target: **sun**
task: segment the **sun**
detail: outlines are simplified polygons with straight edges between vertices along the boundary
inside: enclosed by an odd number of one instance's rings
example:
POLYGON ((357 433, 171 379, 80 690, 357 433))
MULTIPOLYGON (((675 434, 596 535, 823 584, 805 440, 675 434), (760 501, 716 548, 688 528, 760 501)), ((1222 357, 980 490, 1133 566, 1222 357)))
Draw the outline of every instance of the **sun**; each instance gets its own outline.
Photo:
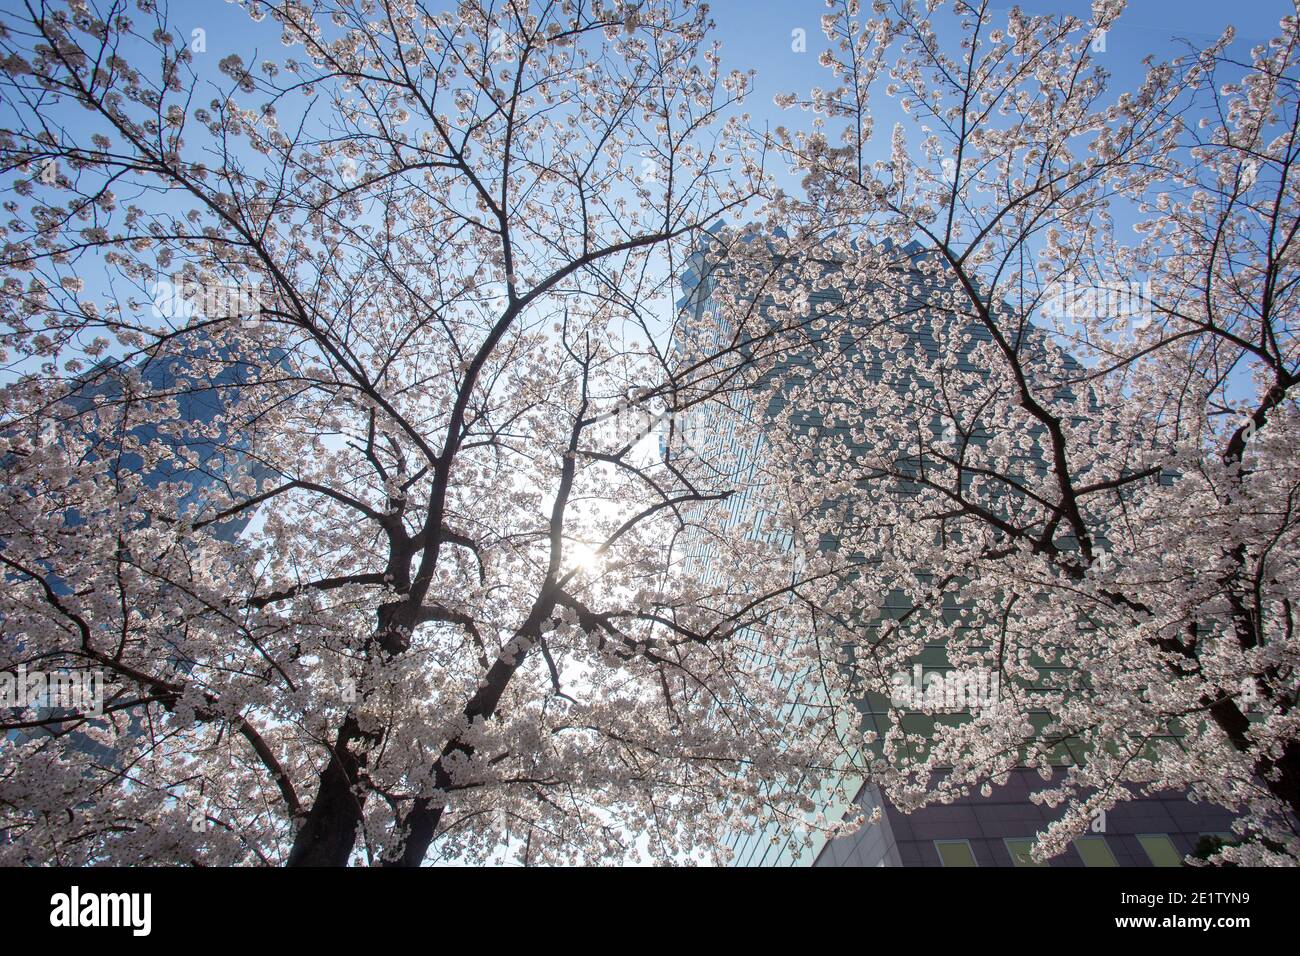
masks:
POLYGON ((594 571, 600 568, 604 558, 593 545, 580 541, 572 543, 568 550, 568 559, 572 567, 585 571, 594 571))

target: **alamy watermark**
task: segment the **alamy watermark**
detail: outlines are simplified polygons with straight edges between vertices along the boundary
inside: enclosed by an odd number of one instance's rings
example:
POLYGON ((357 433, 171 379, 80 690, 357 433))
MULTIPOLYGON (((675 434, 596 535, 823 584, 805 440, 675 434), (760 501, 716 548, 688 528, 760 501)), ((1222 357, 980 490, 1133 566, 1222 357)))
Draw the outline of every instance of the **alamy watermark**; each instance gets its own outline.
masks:
POLYGON ((716 420, 706 411, 699 409, 676 411, 667 409, 655 411, 637 400, 623 400, 610 411, 595 419, 601 430, 615 446, 631 447, 646 439, 657 436, 661 444, 670 444, 675 448, 699 451, 707 446, 708 437, 716 432, 716 420))
POLYGON ((926 712, 980 712, 995 707, 999 698, 1000 681, 998 673, 982 667, 966 669, 934 670, 926 672, 920 664, 915 664, 910 672, 896 673, 891 682, 891 702, 896 707, 926 712))
POLYGON ((263 303, 260 286, 246 281, 235 284, 189 282, 177 275, 168 280, 160 280, 152 287, 152 313, 155 318, 184 318, 192 315, 215 319, 256 318, 262 313, 263 303))
POLYGON ((1080 320, 1097 319, 1123 321, 1133 330, 1141 330, 1152 322, 1155 312, 1149 283, 1136 281, 1091 283, 1068 279, 1049 283, 1044 292, 1042 311, 1049 318, 1080 320))
POLYGON ((131 928, 133 936, 140 937, 151 935, 152 894, 146 892, 120 893, 98 892, 83 892, 74 884, 67 893, 55 893, 50 900, 50 925, 57 928, 104 927, 118 927, 131 928))
POLYGON ((103 714, 104 675, 101 670, 40 671, 27 669, 26 665, 19 665, 14 672, 0 671, 0 708, 25 709, 49 708, 69 710, 85 716, 97 717, 103 714))

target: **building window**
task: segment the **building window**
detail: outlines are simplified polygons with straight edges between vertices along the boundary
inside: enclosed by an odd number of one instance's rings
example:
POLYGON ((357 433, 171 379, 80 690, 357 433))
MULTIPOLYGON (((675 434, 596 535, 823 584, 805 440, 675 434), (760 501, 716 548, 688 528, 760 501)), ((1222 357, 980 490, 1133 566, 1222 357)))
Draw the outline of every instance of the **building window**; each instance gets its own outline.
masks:
POLYGON ((1030 854, 1035 841, 1031 838, 1006 838, 1004 842, 1015 867, 1047 867, 1049 863, 1035 861, 1030 854))
POLYGON ((1074 845, 1086 867, 1114 867, 1118 865, 1104 837, 1097 836, 1075 838, 1074 845))
POLYGON ((1182 856, 1169 836, 1165 834, 1138 834, 1137 838, 1153 865, 1157 867, 1179 867, 1183 865, 1182 856))
POLYGON ((966 840, 935 840, 934 844, 944 867, 973 867, 977 865, 970 843, 966 840))

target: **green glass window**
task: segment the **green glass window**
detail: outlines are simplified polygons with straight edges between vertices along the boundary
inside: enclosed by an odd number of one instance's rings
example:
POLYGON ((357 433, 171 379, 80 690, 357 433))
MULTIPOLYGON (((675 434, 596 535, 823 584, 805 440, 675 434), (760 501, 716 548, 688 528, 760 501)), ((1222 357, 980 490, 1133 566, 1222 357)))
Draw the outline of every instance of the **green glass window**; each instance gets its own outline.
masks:
POLYGON ((1098 836, 1078 837, 1074 842, 1076 848, 1085 865, 1089 867, 1116 867, 1117 863, 1104 837, 1098 836))
POLYGON ((1031 852, 1034 842, 1032 838, 1006 838, 1004 841, 1015 867, 1048 867, 1048 863, 1035 861, 1031 856, 1031 852))
POLYGON ((967 840, 935 840, 935 845, 944 867, 977 867, 972 848, 967 840))
POLYGON ((1164 834, 1139 834, 1137 838, 1154 866, 1159 867, 1178 867, 1183 865, 1182 857, 1170 837, 1164 834))

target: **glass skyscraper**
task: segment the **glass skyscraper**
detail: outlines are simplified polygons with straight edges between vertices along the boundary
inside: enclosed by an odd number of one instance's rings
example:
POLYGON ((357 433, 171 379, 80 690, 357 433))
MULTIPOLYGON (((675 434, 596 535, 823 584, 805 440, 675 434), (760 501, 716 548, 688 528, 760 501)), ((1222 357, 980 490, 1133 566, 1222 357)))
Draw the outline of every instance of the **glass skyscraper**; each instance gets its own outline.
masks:
MULTIPOLYGON (((175 514, 180 515, 193 508, 202 509, 206 497, 222 484, 248 473, 259 485, 270 476, 268 469, 245 454, 247 440, 223 421, 238 390, 247 384, 256 366, 281 362, 283 356, 273 353, 260 360, 243 359, 204 335, 194 335, 186 350, 130 363, 106 359, 84 374, 66 398, 47 412, 63 428, 82 431, 90 440, 91 454, 111 456, 110 474, 139 473, 144 486, 155 489, 168 482, 182 492, 175 501, 175 514), (161 427, 166 423, 149 418, 128 424, 127 406, 151 402, 151 396, 167 396, 175 402, 175 429, 161 427), (159 442, 170 452, 147 470, 139 452, 115 452, 121 433, 129 433, 140 448, 159 442), (189 429, 216 428, 200 439, 184 437, 189 429)), ((212 533, 221 540, 233 541, 252 519, 251 511, 214 524, 212 533)), ((80 749, 110 755, 108 750, 75 730, 70 737, 80 749)), ((102 517, 67 511, 62 520, 74 527, 102 517)), ((15 741, 47 735, 43 727, 24 732, 12 731, 6 736, 15 741)), ((55 593, 67 593, 68 585, 50 570, 46 577, 55 593)), ((14 643, 21 654, 21 637, 8 633, 0 620, 0 640, 14 643)), ((0 456, 0 474, 9 472, 7 459, 0 456)), ((134 710, 127 713, 133 729, 139 717, 134 710)), ((11 493, 22 494, 24 489, 15 487, 11 493)))
MULTIPOLYGON (((754 821, 753 831, 728 835, 734 865, 747 866, 1177 866, 1206 841, 1229 838, 1233 815, 1219 807, 1191 801, 1186 794, 1168 792, 1132 798, 1093 819, 1089 832, 1047 863, 1035 862, 1029 854, 1035 836, 1061 812, 1028 799, 1031 791, 1042 784, 1037 769, 1018 768, 987 796, 975 795, 905 813, 892 805, 881 789, 846 769, 837 781, 822 784, 814 799, 828 820, 840 820, 852 799, 869 820, 854 834, 829 841, 814 837, 811 847, 777 823, 754 821)), ((743 485, 753 477, 764 452, 763 440, 737 439, 736 418, 774 422, 780 413, 793 429, 821 429, 825 424, 815 410, 785 407, 795 385, 820 372, 816 360, 831 349, 864 367, 877 383, 890 356, 856 343, 851 320, 822 337, 806 336, 764 375, 772 397, 764 409, 734 401, 726 413, 713 416, 708 428, 692 428, 692 436, 705 444, 697 453, 732 463, 732 476, 743 485)), ((724 236, 715 229, 689 261, 682 278, 679 338, 706 346, 731 334, 714 294, 717 283, 731 271, 724 236)), ((883 735, 889 719, 889 699, 873 693, 853 702, 863 729, 883 735)), ((918 321, 896 323, 906 336, 905 348, 920 346, 936 356, 939 347, 920 318, 926 304, 917 301, 918 321)), ((726 502, 728 524, 760 529, 752 496, 740 494, 726 502)), ((914 664, 929 674, 949 671, 943 641, 928 642, 914 664)), ((901 279, 909 283, 929 281, 916 268, 919 246, 897 251, 901 279)), ((833 312, 843 295, 832 281, 825 289, 808 289, 811 305, 833 312)), ((885 596, 882 618, 897 618, 909 609, 906 596, 900 591, 885 596)), ((924 736, 935 725, 933 716, 917 712, 905 716, 908 731, 924 736)), ((1088 756, 1066 740, 1053 755, 1054 764, 1086 760, 1088 756)), ((693 567, 708 579, 710 552, 703 541, 692 554, 693 567)), ((991 336, 973 321, 964 329, 971 349, 991 336)), ((772 313, 781 311, 771 297, 756 293, 756 309, 772 313)), ((792 693, 791 717, 803 717, 792 693)), ((863 621, 864 631, 879 627, 880 621, 863 621)), ((837 540, 822 540, 819 547, 835 548, 837 540)), ((834 262, 813 265, 835 270, 834 262)))

